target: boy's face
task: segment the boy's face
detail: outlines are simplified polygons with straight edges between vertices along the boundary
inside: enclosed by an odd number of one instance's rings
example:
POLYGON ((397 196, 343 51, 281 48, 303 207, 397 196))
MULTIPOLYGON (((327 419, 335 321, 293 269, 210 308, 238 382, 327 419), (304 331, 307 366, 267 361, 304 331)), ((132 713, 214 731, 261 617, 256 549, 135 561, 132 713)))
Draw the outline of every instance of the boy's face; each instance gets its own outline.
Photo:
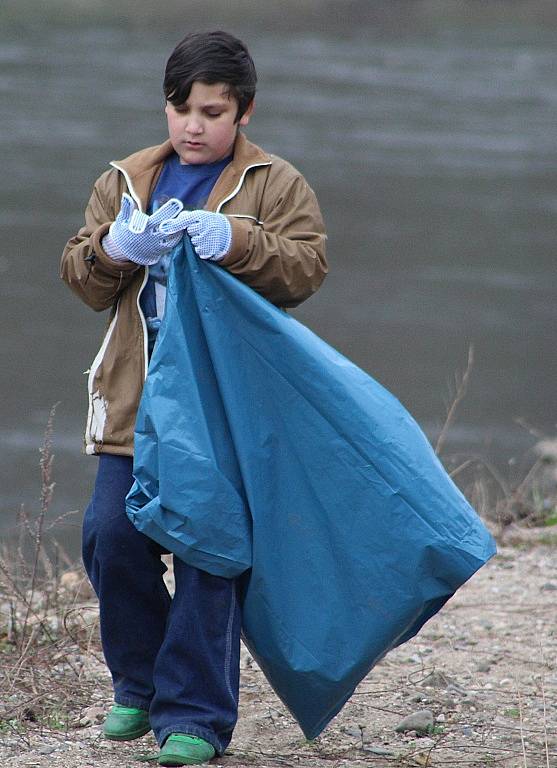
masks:
POLYGON ((209 85, 199 81, 194 81, 186 103, 176 107, 167 101, 165 109, 170 140, 182 163, 187 164, 213 163, 223 159, 232 153, 232 148, 236 138, 238 127, 247 125, 253 110, 253 101, 238 122, 235 122, 238 106, 237 100, 228 93, 227 85, 220 83, 209 85))

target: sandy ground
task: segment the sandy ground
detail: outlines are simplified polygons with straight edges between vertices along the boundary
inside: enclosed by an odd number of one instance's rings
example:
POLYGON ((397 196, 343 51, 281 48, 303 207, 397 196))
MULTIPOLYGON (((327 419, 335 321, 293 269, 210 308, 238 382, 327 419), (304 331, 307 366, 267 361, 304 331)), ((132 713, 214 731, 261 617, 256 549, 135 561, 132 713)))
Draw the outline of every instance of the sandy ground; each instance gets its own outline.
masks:
MULTIPOLYGON (((364 680, 346 706, 317 740, 308 743, 245 649, 242 654, 241 700, 238 726, 227 754, 211 762, 212 766, 297 766, 310 768, 349 768, 361 766, 520 766, 524 768, 557 768, 557 547, 540 544, 505 546, 422 630, 419 636, 390 654, 364 680), (402 719, 420 710, 429 710, 433 719, 433 731, 419 738, 415 731, 396 732, 402 719)), ((124 745, 103 740, 100 725, 111 698, 108 674, 82 629, 75 657, 62 659, 49 670, 55 690, 64 691, 60 709, 71 714, 71 727, 53 721, 50 727, 27 721, 24 727, 3 727, 0 731, 0 756, 2 764, 15 768, 31 767, 116 768, 138 765, 136 753, 153 754, 157 749, 152 735, 124 745), (87 707, 78 692, 88 690, 87 707)), ((84 605, 75 608, 74 617, 95 619, 95 608, 84 605)), ((17 686, 7 696, 18 704, 17 686)))

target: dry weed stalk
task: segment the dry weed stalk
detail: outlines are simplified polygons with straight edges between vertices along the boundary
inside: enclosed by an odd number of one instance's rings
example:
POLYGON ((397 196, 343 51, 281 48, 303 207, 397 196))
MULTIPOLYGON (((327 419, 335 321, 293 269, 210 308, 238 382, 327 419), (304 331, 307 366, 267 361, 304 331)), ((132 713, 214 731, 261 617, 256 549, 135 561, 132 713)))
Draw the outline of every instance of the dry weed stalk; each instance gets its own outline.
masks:
MULTIPOLYGON (((543 711, 543 723, 544 745, 545 752, 546 768, 550 768, 549 755, 549 745, 547 725, 547 705, 545 689, 545 673, 542 673, 541 680, 541 688, 543 711)), ((542 669, 546 664, 545 657, 542 643, 540 641, 540 654, 542 669)))
POLYGON ((542 675, 541 686, 543 709, 543 724, 544 744, 546 764, 546 768, 550 768, 549 755, 549 746, 547 726, 547 706, 544 679, 542 675))
POLYGON ((470 344, 468 350, 467 366, 462 376, 455 374, 455 394, 451 403, 448 408, 446 419, 438 438, 435 448, 436 455, 440 455, 444 446, 448 432, 455 418, 457 408, 464 398, 467 391, 474 362, 474 345, 470 344))
POLYGON ((528 768, 527 761, 525 741, 524 737, 523 718, 523 713, 522 700, 519 686, 517 681, 516 686, 518 703, 519 719, 520 737, 522 750, 523 760, 523 768, 528 768))
POLYGON ((72 564, 58 544, 53 544, 50 556, 44 543, 46 532, 58 524, 67 515, 61 515, 48 526, 47 519, 55 485, 52 474, 54 458, 53 447, 54 405, 50 411, 40 455, 41 488, 40 507, 36 520, 32 520, 24 508, 20 508, 18 515, 19 536, 14 552, 5 548, 0 554, 0 600, 3 604, 5 630, 0 631, 0 650, 3 662, 0 668, 0 687, 4 694, 0 708, 0 726, 8 728, 25 741, 25 722, 45 725, 56 719, 58 727, 69 718, 69 702, 77 703, 81 690, 86 701, 95 683, 84 679, 82 662, 75 662, 84 642, 88 650, 94 645, 95 625, 84 628, 78 604, 82 584, 76 574, 72 588, 61 591, 61 562, 70 568, 72 564), (72 634, 64 631, 70 622, 67 613, 72 615, 72 634))
POLYGON ((544 525, 551 512, 552 505, 548 502, 548 508, 545 507, 546 499, 541 498, 542 494, 540 490, 543 486, 543 471, 545 464, 543 459, 539 458, 534 463, 519 484, 499 501, 495 509, 495 514, 497 521, 502 528, 512 523, 518 522, 526 526, 537 526, 544 525))
POLYGON ((39 566, 39 562, 43 547, 44 523, 52 498, 55 484, 52 480, 52 469, 54 457, 52 450, 52 441, 54 418, 55 412, 58 404, 54 404, 50 411, 45 432, 43 444, 40 450, 41 456, 40 462, 41 476, 41 485, 40 510, 34 532, 34 558, 31 573, 29 595, 26 604, 26 610, 21 633, 21 647, 25 646, 28 624, 36 591, 39 566))

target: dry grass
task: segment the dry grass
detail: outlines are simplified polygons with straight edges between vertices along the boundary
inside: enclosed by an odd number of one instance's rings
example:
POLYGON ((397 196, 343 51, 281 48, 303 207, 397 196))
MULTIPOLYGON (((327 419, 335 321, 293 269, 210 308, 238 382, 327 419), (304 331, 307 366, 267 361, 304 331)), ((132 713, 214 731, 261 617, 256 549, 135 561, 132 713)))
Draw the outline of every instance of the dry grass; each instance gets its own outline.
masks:
MULTIPOLYGON (((504 540, 510 526, 518 525, 524 528, 547 528, 549 540, 557 536, 557 441, 536 432, 526 424, 520 424, 539 439, 534 452, 538 454, 519 478, 513 481, 503 476, 500 470, 482 456, 466 456, 450 471, 450 475, 461 487, 480 516, 491 525, 492 531, 499 540, 504 540)), ((456 373, 450 387, 450 394, 445 421, 439 433, 435 446, 435 455, 442 456, 449 432, 456 420, 459 407, 466 397, 474 366, 474 346, 469 345, 467 363, 463 373, 456 373)))
POLYGON ((83 656, 98 652, 97 611, 85 576, 80 569, 73 566, 61 548, 54 543, 52 552, 48 552, 45 543, 46 534, 62 522, 60 516, 51 522, 48 515, 54 489, 52 439, 55 405, 50 414, 41 451, 40 466, 42 485, 39 513, 34 520, 23 507, 18 514, 19 539, 15 548, 4 546, 0 554, 0 688, 3 694, 0 704, 0 729, 18 734, 25 740, 25 725, 31 723, 68 729, 73 710, 90 695, 90 685, 83 675, 83 656))
MULTIPOLYGON (((356 766, 507 766, 514 768, 556 768, 557 762, 556 716, 557 712, 557 643, 554 630, 554 592, 545 590, 545 581, 557 582, 555 551, 538 545, 535 549, 506 549, 465 586, 416 638, 388 655, 361 684, 349 703, 319 739, 307 743, 249 655, 243 650, 240 718, 230 754, 221 762, 227 766, 306 766, 310 768, 352 768, 356 766), (394 733, 396 723, 412 710, 426 707, 442 718, 426 738, 394 733), (489 671, 482 670, 481 661, 490 661, 489 671)), ((71 563, 59 546, 46 551, 45 536, 60 520, 49 521, 49 506, 54 491, 52 441, 54 408, 48 423, 41 452, 42 497, 39 512, 33 520, 23 509, 19 513, 20 537, 16 546, 0 553, 0 689, 0 743, 6 742, 13 762, 17 743, 22 757, 13 765, 28 765, 23 756, 33 755, 33 766, 87 766, 93 761, 104 768, 129 765, 138 746, 101 743, 99 721, 112 692, 99 647, 97 607, 81 567, 71 563), (47 756, 39 754, 44 745, 55 751, 47 756)), ((496 512, 503 528, 510 528, 500 510, 516 510, 518 502, 537 510, 542 486, 550 493, 542 472, 553 466, 539 460, 515 488, 488 473, 504 500, 496 512)), ((489 495, 483 476, 473 491, 482 502, 483 512, 489 514, 489 495)), ((533 509, 521 520, 534 521, 533 509)), ((456 397, 462 398, 462 388, 456 385, 456 397)), ((456 406, 448 409, 454 421, 456 406)))

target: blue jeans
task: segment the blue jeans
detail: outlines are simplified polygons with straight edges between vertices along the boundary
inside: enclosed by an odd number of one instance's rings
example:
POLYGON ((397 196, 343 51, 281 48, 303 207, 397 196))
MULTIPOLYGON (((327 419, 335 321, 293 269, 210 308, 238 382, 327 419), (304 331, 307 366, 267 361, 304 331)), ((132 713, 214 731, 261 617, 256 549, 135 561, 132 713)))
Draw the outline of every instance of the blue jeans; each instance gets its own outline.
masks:
POLYGON ((160 559, 165 550, 136 529, 125 514, 125 497, 131 486, 133 459, 104 453, 100 458, 93 496, 83 519, 83 558, 86 570, 99 599, 101 637, 106 661, 112 675, 116 703, 149 711, 150 723, 160 745, 170 733, 186 733, 206 739, 221 755, 229 743, 237 719, 241 614, 237 581, 211 575, 174 557, 175 593, 171 599, 163 580, 165 566, 160 559))

